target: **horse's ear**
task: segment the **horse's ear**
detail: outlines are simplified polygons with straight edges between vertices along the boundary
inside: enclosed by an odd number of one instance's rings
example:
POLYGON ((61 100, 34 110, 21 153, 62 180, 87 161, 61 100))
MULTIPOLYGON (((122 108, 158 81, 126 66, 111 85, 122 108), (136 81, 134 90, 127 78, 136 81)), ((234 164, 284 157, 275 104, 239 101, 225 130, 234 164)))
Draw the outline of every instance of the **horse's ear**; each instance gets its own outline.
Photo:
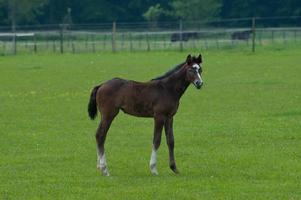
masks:
POLYGON ((186 59, 186 62, 189 66, 192 62, 192 58, 190 54, 189 54, 186 59))
POLYGON ((200 53, 199 55, 196 60, 196 61, 198 64, 202 63, 202 57, 200 53))

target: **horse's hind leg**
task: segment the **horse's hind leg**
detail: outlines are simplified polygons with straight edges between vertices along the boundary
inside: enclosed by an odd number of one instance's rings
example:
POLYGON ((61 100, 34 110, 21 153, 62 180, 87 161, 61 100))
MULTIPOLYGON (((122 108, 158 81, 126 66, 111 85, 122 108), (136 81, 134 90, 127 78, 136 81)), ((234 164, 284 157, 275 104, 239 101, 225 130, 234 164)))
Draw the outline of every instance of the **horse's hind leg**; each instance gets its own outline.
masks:
POLYGON ((104 176, 109 176, 109 174, 106 161, 105 152, 104 146, 107 133, 113 120, 118 113, 118 109, 108 112, 102 112, 101 121, 99 125, 96 133, 97 149, 98 156, 97 163, 97 168, 99 168, 104 176))
POLYGON ((158 175, 157 167, 157 151, 159 147, 161 142, 161 138, 163 126, 165 122, 165 116, 161 115, 160 116, 156 116, 155 119, 154 131, 153 144, 152 152, 150 162, 150 169, 152 174, 157 175, 158 175))

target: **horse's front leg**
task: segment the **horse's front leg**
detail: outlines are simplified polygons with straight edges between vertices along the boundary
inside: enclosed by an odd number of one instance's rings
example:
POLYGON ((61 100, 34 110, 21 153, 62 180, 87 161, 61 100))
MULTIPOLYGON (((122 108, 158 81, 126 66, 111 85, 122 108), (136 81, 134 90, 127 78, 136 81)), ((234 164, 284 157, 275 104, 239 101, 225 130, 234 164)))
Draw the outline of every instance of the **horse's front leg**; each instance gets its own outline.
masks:
POLYGON ((158 175, 157 166, 157 151, 159 147, 161 142, 161 138, 163 126, 165 122, 166 117, 162 115, 158 115, 160 116, 155 116, 154 120, 155 122, 154 127, 154 131, 153 144, 151 156, 150 163, 150 169, 152 174, 157 175, 158 175))
POLYGON ((173 126, 173 117, 171 117, 167 119, 164 125, 165 130, 166 140, 169 150, 169 165, 171 169, 174 173, 179 173, 176 166, 174 155, 174 143, 173 126))

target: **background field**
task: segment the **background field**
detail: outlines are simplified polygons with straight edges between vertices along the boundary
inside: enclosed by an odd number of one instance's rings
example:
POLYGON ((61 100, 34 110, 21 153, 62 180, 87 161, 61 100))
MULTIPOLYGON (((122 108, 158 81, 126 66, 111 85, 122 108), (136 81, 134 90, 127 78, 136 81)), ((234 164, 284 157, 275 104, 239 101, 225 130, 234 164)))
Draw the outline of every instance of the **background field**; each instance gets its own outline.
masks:
POLYGON ((276 48, 260 49, 253 55, 249 50, 203 51, 204 63, 204 88, 200 91, 190 87, 182 99, 179 111, 175 118, 175 151, 177 164, 181 174, 176 176, 169 170, 167 147, 163 138, 158 156, 158 164, 159 176, 155 177, 150 174, 148 167, 151 150, 153 119, 137 118, 120 113, 114 122, 109 132, 106 145, 107 159, 111 177, 102 177, 96 169, 96 151, 94 134, 99 120, 89 121, 86 109, 91 88, 98 83, 116 76, 143 81, 148 80, 166 71, 172 66, 181 62, 189 53, 198 54, 196 50, 179 53, 174 51, 162 52, 111 53, 71 55, 24 55, 0 57, 0 199, 7 199, 238 199, 301 199, 301 193, 301 89, 301 55, 300 46, 288 49, 276 48))

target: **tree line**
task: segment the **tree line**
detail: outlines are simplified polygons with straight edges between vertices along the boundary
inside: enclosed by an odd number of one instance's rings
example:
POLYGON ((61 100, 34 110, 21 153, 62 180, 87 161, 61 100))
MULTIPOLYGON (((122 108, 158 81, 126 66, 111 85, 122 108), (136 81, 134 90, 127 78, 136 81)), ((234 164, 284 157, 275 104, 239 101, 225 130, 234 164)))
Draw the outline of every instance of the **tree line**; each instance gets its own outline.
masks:
POLYGON ((132 22, 149 21, 155 25, 158 21, 170 21, 182 19, 185 20, 206 20, 232 18, 278 16, 301 16, 301 0, 207 0, 139 0, 55 0, 0 0, 0 26, 13 25, 27 25, 50 24, 73 23, 77 24, 92 23, 100 23, 116 21, 121 22, 132 22))

